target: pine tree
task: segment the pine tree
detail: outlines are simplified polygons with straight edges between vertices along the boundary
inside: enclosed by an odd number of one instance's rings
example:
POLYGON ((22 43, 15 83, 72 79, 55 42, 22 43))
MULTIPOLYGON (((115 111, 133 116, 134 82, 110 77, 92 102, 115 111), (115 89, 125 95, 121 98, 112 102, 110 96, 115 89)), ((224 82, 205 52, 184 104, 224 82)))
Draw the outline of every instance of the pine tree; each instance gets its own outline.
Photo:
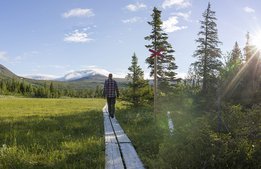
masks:
POLYGON ((229 53, 228 54, 227 59, 225 65, 225 70, 227 75, 234 76, 236 74, 243 62, 242 60, 243 56, 240 48, 239 47, 237 42, 235 42, 235 44, 231 52, 229 53))
POLYGON ((19 92, 22 94, 25 94, 25 89, 26 91, 25 84, 24 82, 20 82, 19 92))
POLYGON ((200 21, 201 25, 201 30, 198 34, 199 37, 196 41, 198 44, 197 48, 193 56, 197 58, 197 61, 192 65, 197 67, 198 73, 199 75, 202 79, 202 94, 205 95, 209 94, 214 88, 213 89, 214 86, 217 82, 217 77, 222 64, 220 60, 219 59, 221 56, 221 49, 217 46, 221 43, 218 38, 218 33, 216 21, 215 12, 211 10, 211 6, 209 2, 206 10, 202 15, 204 20, 200 21))
POLYGON ((252 51, 251 53, 252 49, 251 51, 250 40, 250 36, 248 31, 246 35, 246 41, 247 39, 246 44, 246 45, 244 49, 245 55, 245 60, 246 62, 249 61, 250 57, 251 59, 252 51))
POLYGON ((239 47, 237 42, 235 42, 235 44, 232 50, 232 51, 227 54, 224 66, 222 72, 221 70, 222 87, 221 85, 222 91, 222 97, 229 98, 229 101, 237 101, 240 96, 240 91, 238 90, 242 90, 242 79, 240 74, 240 70, 242 67, 243 62, 242 58, 243 56, 240 48, 239 47))
POLYGON ((140 66, 138 64, 138 59, 135 53, 134 53, 132 57, 132 59, 131 66, 127 69, 131 72, 127 74, 127 78, 130 82, 128 84, 130 91, 128 92, 128 96, 135 107, 139 105, 143 102, 144 91, 144 87, 148 86, 148 82, 145 80, 144 79, 144 73, 140 66))
MULTIPOLYGON (((148 22, 148 24, 152 27, 152 31, 150 35, 145 37, 145 40, 147 40, 151 42, 150 44, 144 46, 146 47, 146 48, 155 50, 156 51, 163 50, 162 54, 163 54, 164 57, 158 59, 157 62, 157 77, 159 78, 159 82, 168 82, 166 83, 172 82, 176 80, 176 74, 175 69, 176 71, 177 67, 175 63, 175 59, 173 55, 174 51, 171 45, 167 40, 168 40, 168 36, 162 29, 161 13, 162 12, 155 7, 154 7, 152 15, 152 21, 148 22)), ((146 58, 146 63, 150 65, 147 67, 151 69, 150 73, 150 77, 154 75, 154 59, 150 57, 146 58)))
POLYGON ((235 44, 231 54, 231 58, 230 62, 233 64, 236 64, 237 65, 242 63, 242 56, 243 56, 240 48, 239 47, 238 43, 236 41, 235 44))
POLYGON ((0 87, 1 89, 0 94, 6 94, 7 90, 6 92, 7 89, 7 86, 5 85, 7 85, 5 81, 2 79, 1 78, 0 87))
POLYGON ((54 93, 54 86, 52 82, 50 84, 49 91, 50 89, 50 93, 54 93))
POLYGON ((257 94, 258 89, 260 89, 260 76, 261 68, 260 64, 261 64, 260 54, 261 56, 260 52, 254 45, 250 44, 251 39, 250 38, 249 31, 246 36, 247 40, 246 45, 244 49, 245 55, 245 59, 246 59, 243 67, 244 67, 242 75, 243 86, 243 90, 241 90, 241 99, 243 104, 250 105, 256 101, 254 97, 256 97, 255 95, 257 94))

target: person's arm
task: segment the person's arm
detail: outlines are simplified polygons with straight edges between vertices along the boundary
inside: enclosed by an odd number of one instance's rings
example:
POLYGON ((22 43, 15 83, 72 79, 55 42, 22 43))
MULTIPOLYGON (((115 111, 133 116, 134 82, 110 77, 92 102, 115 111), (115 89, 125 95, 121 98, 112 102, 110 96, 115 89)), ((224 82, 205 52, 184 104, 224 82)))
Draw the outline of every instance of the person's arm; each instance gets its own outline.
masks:
POLYGON ((119 98, 119 94, 120 96, 117 83, 115 80, 115 87, 117 95, 118 99, 119 98))
POLYGON ((106 83, 107 81, 105 79, 103 91, 103 96, 106 97, 106 85, 107 87, 106 83))

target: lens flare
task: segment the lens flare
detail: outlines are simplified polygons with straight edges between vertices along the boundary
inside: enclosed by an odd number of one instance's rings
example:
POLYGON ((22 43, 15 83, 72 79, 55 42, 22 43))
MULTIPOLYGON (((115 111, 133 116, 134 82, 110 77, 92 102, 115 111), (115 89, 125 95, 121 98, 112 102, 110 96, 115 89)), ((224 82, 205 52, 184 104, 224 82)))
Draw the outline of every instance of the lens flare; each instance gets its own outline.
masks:
POLYGON ((253 45, 256 46, 260 51, 261 49, 261 30, 258 31, 258 32, 252 35, 253 41, 253 45))
MULTIPOLYGON (((229 92, 234 90, 240 82, 241 79, 244 75, 247 70, 251 69, 251 67, 255 69, 255 71, 254 71, 255 73, 261 63, 261 46, 260 44, 260 48, 258 48, 258 50, 255 48, 252 49, 251 52, 252 53, 250 59, 245 62, 235 76, 231 79, 225 82, 223 90, 221 92, 221 98, 225 97, 229 92), (259 56, 260 58, 257 62, 255 62, 256 56, 259 56)), ((260 38, 260 42, 261 44, 261 39, 260 38)), ((256 44, 255 46, 257 47, 256 44)), ((261 37, 261 34, 260 35, 261 37)))

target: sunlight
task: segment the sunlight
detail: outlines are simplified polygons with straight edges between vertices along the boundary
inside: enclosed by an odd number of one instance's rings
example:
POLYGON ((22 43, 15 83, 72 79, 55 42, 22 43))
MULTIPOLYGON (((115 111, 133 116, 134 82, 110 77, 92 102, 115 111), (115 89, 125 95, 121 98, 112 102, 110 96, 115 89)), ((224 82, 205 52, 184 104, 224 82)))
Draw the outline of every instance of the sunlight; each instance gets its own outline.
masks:
MULTIPOLYGON (((259 38, 255 39, 260 41, 255 41, 258 43, 254 43, 254 41, 253 40, 253 45, 257 46, 256 47, 256 48, 251 49, 251 54, 252 52, 250 59, 246 61, 240 69, 232 79, 225 84, 225 88, 224 89, 221 93, 221 98, 225 97, 225 95, 227 95, 230 90, 234 90, 235 87, 239 84, 240 80, 245 72, 249 69, 250 66, 255 66, 253 67, 257 68, 257 66, 260 62, 255 63, 255 65, 251 65, 253 62, 255 58, 258 54, 261 59, 261 53, 260 55, 261 47, 261 30, 258 35, 259 35, 259 38), (258 50, 255 49, 258 48, 258 50)), ((254 39, 254 37, 252 38, 254 39)))
POLYGON ((253 40, 253 45, 255 45, 260 51, 261 49, 261 30, 260 30, 252 36, 253 40))

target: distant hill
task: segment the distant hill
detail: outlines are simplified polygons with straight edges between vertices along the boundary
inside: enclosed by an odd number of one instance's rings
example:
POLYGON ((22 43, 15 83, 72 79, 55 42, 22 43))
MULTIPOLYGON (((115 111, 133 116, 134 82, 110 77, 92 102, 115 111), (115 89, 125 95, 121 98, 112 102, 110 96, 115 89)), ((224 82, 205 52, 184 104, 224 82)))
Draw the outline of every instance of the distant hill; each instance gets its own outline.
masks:
POLYGON ((74 71, 67 74, 60 78, 55 79, 55 80, 60 81, 73 81, 82 80, 93 79, 91 80, 95 79, 99 80, 100 79, 105 79, 109 73, 109 72, 103 69, 85 69, 87 70, 74 71))
MULTIPOLYGON (((103 86, 105 79, 107 79, 108 71, 101 69, 91 69, 78 71, 74 71, 67 74, 62 77, 58 78, 56 78, 52 76, 44 76, 34 75, 22 77, 18 76, 2 65, 0 63, 0 79, 14 79, 23 80, 34 85, 39 86, 43 86, 46 84, 50 84, 51 82, 55 85, 53 86, 58 86, 59 88, 66 89, 64 88, 79 90, 83 89, 94 88, 98 85, 103 86)), ((121 87, 125 87, 128 81, 124 78, 114 78, 118 83, 120 88, 121 87)))
POLYGON ((4 66, 1 64, 0 65, 0 79, 4 79, 15 78, 20 78, 4 66))

